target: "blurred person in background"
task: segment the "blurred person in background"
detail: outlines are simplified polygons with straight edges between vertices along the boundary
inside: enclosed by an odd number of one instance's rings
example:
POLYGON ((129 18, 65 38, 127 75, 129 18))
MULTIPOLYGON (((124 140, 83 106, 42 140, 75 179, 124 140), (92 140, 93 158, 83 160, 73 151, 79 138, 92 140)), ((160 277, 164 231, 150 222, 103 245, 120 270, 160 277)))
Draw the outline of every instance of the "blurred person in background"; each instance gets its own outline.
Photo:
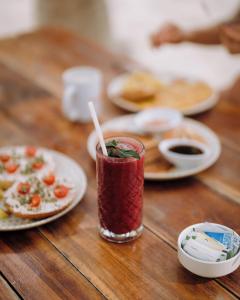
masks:
MULTIPOLYGON (((240 10, 232 20, 204 29, 196 30, 187 32, 183 30, 176 25, 170 23, 165 25, 158 31, 151 36, 151 42, 154 47, 159 47, 165 44, 177 44, 183 42, 190 42, 202 44, 211 45, 221 44, 232 54, 240 54, 240 10)), ((238 77, 231 87, 227 90, 225 92, 224 96, 239 105, 240 103, 240 75, 238 77)))
POLYGON ((151 42, 154 47, 159 47, 164 44, 171 43, 191 42, 195 43, 206 44, 223 44, 227 48, 229 52, 233 54, 240 53, 240 10, 233 19, 227 22, 213 26, 209 28, 203 29, 187 32, 184 31, 176 25, 170 23, 165 25, 158 31, 151 36, 151 42))

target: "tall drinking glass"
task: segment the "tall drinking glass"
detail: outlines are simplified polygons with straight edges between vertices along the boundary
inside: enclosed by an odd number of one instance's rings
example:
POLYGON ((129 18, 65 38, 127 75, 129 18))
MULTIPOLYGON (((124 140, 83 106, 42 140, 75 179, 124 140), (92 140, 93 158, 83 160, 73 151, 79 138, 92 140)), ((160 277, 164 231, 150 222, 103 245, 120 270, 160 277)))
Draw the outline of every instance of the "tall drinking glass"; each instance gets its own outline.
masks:
POLYGON ((98 144, 96 149, 97 155, 97 173, 98 195, 98 212, 100 223, 100 235, 109 241, 120 243, 126 242, 137 238, 143 231, 142 219, 143 199, 144 171, 144 154, 145 152, 143 144, 137 140, 129 137, 113 137, 105 140, 106 143, 111 140, 117 141, 119 148, 127 150, 135 150, 139 155, 139 159, 132 157, 123 158, 115 157, 111 157, 103 155, 100 144, 98 144))

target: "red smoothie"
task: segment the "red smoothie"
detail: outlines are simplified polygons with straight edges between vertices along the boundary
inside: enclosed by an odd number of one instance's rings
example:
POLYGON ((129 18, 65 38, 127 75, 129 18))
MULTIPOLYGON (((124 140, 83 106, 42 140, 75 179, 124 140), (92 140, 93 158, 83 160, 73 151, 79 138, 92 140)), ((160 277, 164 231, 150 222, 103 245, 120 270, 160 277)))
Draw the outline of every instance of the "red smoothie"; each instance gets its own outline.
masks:
POLYGON ((124 158, 104 156, 101 149, 100 145, 97 145, 97 170, 98 192, 98 209, 101 229, 108 231, 114 235, 125 234, 132 232, 133 236, 135 231, 142 227, 143 188, 144 178, 144 147, 141 142, 131 138, 125 137, 114 137, 106 140, 106 142, 114 140, 118 142, 117 147, 121 149, 136 151, 139 155, 139 159, 134 157, 130 157, 124 158))

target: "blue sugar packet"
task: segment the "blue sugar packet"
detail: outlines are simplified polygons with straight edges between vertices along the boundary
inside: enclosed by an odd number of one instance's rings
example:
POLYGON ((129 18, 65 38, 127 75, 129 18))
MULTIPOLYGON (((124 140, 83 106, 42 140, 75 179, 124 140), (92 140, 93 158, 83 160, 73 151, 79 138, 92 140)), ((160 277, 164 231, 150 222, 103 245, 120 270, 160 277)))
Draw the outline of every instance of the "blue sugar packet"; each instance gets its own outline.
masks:
POLYGON ((227 233, 213 232, 204 231, 205 234, 212 238, 213 238, 221 243, 228 248, 231 248, 231 246, 233 242, 233 234, 231 233, 225 232, 227 233))
POLYGON ((232 232, 216 232, 204 231, 205 234, 223 244, 227 249, 227 259, 228 259, 236 255, 240 249, 240 238, 232 232))

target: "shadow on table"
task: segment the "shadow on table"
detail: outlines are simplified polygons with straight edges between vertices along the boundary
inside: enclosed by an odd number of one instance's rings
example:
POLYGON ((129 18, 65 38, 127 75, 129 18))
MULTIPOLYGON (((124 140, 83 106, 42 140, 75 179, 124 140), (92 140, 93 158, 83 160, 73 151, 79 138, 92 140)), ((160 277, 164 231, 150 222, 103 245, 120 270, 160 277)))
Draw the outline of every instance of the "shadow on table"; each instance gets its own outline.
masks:
POLYGON ((208 278, 204 278, 194 274, 187 270, 179 263, 178 262, 178 266, 176 270, 176 282, 184 284, 194 285, 207 283, 208 282, 214 279, 208 278))
POLYGON ((186 178, 178 179, 162 181, 157 181, 145 180, 144 185, 145 183, 145 190, 150 190, 153 188, 162 189, 166 189, 181 188, 186 186, 193 185, 196 183, 196 179, 193 177, 190 177, 186 178))

